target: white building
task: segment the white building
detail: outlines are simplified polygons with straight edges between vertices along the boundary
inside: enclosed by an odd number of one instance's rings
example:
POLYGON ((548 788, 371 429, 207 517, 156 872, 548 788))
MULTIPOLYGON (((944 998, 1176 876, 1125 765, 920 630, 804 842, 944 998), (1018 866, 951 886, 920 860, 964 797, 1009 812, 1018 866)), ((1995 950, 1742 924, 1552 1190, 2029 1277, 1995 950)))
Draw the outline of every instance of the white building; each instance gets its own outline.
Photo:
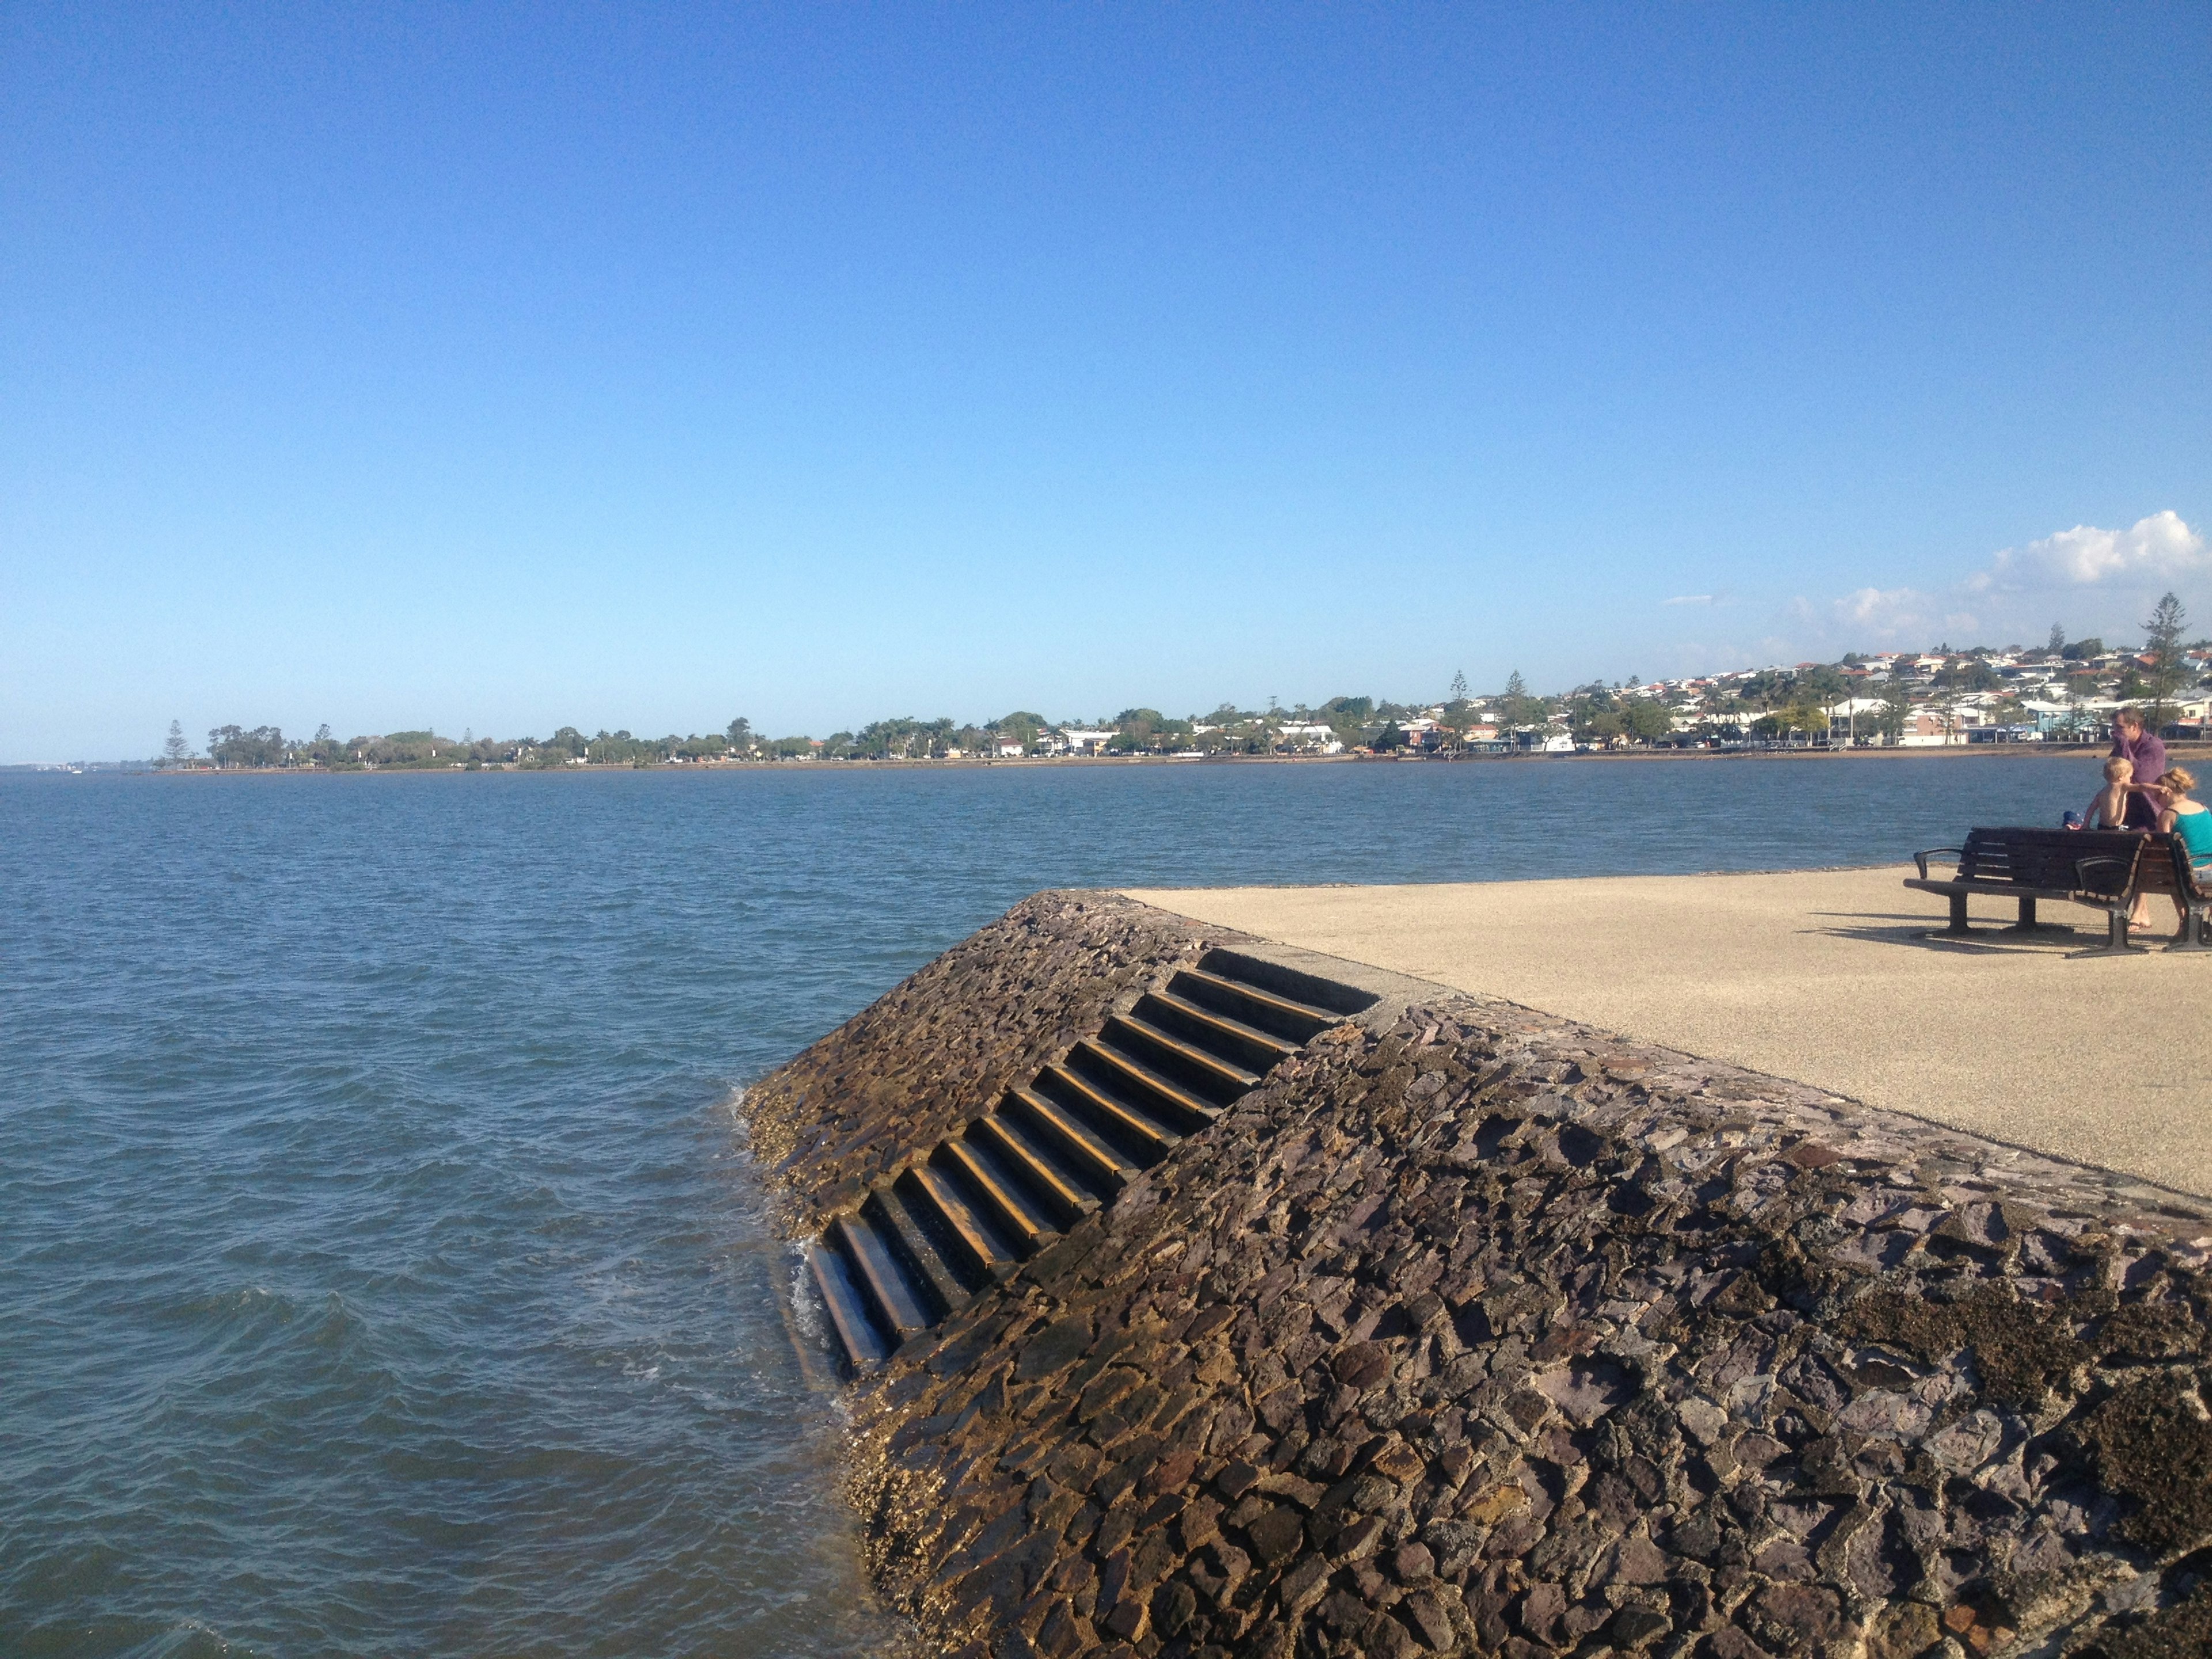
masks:
POLYGON ((1275 729, 1279 745, 1296 750, 1328 753, 1341 752, 1342 744, 1336 738, 1333 729, 1325 724, 1308 723, 1285 723, 1275 729))

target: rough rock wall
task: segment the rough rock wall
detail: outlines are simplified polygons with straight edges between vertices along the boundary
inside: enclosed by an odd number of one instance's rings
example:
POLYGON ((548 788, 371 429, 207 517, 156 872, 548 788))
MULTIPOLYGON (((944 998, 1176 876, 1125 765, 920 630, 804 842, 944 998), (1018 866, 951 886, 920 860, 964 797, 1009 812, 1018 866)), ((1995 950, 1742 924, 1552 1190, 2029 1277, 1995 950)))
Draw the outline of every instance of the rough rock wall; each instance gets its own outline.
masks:
POLYGON ((1026 1082, 1045 1061, 1101 1027, 1108 1013, 1222 934, 1109 893, 1042 891, 910 975, 874 1004, 747 1091, 745 1104, 756 1158, 796 1203, 801 1226, 860 1200, 871 1180, 983 1111, 1006 1087, 1026 1082))
POLYGON ((1488 1653, 1841 1656, 2098 1654, 2114 1659, 2212 1652, 2212 1426, 2207 1420, 2207 1220, 2165 1195, 1742 1072, 1637 1046, 1504 1004, 1444 996, 1380 1030, 1349 1027, 1322 1039, 1006 1285, 908 1347, 857 1394, 854 1485, 878 1584, 944 1649, 967 1656, 1488 1653))

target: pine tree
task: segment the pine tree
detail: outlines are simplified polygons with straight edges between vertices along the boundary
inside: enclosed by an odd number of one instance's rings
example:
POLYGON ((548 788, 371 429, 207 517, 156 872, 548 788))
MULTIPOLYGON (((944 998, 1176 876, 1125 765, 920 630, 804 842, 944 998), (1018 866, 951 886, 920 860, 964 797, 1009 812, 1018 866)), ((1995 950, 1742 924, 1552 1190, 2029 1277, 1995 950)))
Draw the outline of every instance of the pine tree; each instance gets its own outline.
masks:
POLYGON ((2051 654, 2055 656, 2062 653, 2067 642, 2064 630, 2061 623, 2054 623, 2051 626, 2048 639, 2047 648, 2051 654))
POLYGON ((2154 731, 2166 720, 2166 705, 2184 679, 2182 647, 2187 615, 2176 593, 2169 590, 2158 602, 2150 618, 2145 623, 2146 638, 2145 654, 2153 659, 2145 683, 2153 702, 2151 728, 2154 731))
POLYGON ((1450 685, 1449 701, 1455 703, 1463 703, 1468 700, 1469 693, 1468 683, 1463 671, 1455 673, 1450 685))
POLYGON ((173 720, 163 748, 162 762, 166 765, 175 766, 183 764, 191 756, 190 746, 179 720, 173 720))

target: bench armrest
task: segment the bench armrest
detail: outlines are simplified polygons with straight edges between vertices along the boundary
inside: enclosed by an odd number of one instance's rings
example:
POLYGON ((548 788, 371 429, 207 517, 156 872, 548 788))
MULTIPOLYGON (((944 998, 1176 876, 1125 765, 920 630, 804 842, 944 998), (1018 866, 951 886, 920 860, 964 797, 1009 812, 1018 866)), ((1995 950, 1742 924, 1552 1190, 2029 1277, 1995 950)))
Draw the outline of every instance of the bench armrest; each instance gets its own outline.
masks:
POLYGON ((1955 864, 1963 860, 1963 848, 1940 848, 1917 852, 1911 854, 1918 872, 1919 879, 1928 879, 1928 861, 1931 859, 1948 855, 1955 864))
MULTIPOLYGON (((2094 869, 2108 868, 2132 874, 2136 860, 2107 856, 2078 860, 2074 866, 2078 890, 2095 892, 2101 890, 2089 879, 2088 872, 2094 869)), ((2125 890, 2124 886, 2119 894, 2107 896, 2124 896, 2125 890)))

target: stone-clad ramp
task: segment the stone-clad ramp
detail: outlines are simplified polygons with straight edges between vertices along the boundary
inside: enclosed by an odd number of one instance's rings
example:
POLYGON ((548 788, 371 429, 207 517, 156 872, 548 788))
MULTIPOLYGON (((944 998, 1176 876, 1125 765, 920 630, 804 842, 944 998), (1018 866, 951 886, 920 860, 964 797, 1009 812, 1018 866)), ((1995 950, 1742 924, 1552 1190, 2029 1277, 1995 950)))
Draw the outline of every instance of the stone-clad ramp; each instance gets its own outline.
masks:
POLYGON ((865 1370, 995 1283, 1194 1133, 1314 1036, 1376 1003, 1375 995, 1237 951, 1214 949, 1103 1026, 947 1139, 872 1186, 863 1203, 833 1218, 810 1250, 811 1269, 846 1362, 865 1370))

